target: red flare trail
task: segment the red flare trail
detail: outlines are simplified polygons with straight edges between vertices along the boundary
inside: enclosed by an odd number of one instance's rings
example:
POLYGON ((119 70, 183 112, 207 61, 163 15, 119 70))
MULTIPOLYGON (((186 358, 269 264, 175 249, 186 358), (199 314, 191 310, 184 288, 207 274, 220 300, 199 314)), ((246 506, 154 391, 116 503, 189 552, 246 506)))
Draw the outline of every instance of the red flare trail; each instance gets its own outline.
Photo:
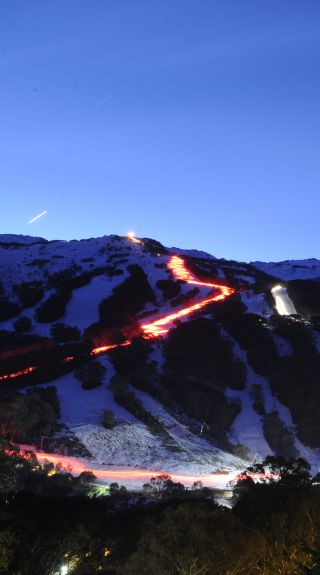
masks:
MULTIPOLYGON (((119 481, 139 483, 143 481, 149 481, 151 478, 164 473, 163 471, 144 469, 124 469, 95 467, 91 468, 86 465, 83 461, 72 457, 38 451, 31 450, 40 464, 51 463, 68 471, 75 475, 78 475, 85 471, 90 471, 95 475, 98 480, 109 482, 119 481)), ((278 480, 281 478, 280 474, 272 473, 260 473, 238 474, 237 471, 198 475, 168 472, 168 474, 173 481, 182 483, 188 485, 200 480, 207 486, 224 488, 230 481, 236 481, 251 478, 255 481, 278 480)), ((20 451, 16 452, 7 450, 7 454, 16 454, 30 460, 30 451, 20 451)))
MULTIPOLYGON (((235 293, 234 289, 230 287, 209 282, 203 282, 197 279, 186 267, 183 258, 176 256, 172 256, 169 260, 167 266, 176 280, 183 280, 188 284, 210 288, 214 293, 196 303, 187 306, 175 312, 170 313, 155 320, 149 323, 141 324, 141 328, 144 333, 144 338, 155 338, 167 334, 171 328, 174 321, 181 318, 188 316, 202 309, 211 303, 221 301, 235 293)), ((118 347, 122 347, 130 345, 132 341, 128 340, 119 344, 108 344, 93 348, 90 353, 94 356, 100 355, 118 347)), ((0 375, 0 381, 13 379, 33 372, 39 369, 35 366, 31 366, 14 373, 0 375)), ((76 359, 75 356, 67 356, 62 363, 70 363, 76 359)))
POLYGON ((185 307, 178 311, 157 319, 150 323, 141 325, 142 329, 147 337, 158 337, 169 332, 170 327, 165 327, 171 325, 174 320, 190 315, 195 312, 200 310, 211 303, 224 300, 235 292, 233 288, 213 283, 199 281, 185 266, 184 260, 177 256, 172 256, 168 263, 168 267, 172 273, 176 280, 182 280, 189 284, 199 286, 208 287, 214 290, 218 290, 219 294, 215 293, 209 297, 198 302, 198 303, 185 307))

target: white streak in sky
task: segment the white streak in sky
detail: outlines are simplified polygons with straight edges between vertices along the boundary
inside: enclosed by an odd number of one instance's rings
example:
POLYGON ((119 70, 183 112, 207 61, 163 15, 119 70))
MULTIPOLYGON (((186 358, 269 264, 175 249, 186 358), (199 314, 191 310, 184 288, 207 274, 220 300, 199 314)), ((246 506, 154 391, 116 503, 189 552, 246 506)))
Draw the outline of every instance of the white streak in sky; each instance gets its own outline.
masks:
POLYGON ((101 100, 96 103, 95 106, 98 107, 104 103, 112 99, 113 97, 113 95, 108 95, 108 96, 101 100))
POLYGON ((45 215, 47 212, 47 210, 45 210, 30 220, 29 221, 28 223, 30 224, 34 222, 45 215))

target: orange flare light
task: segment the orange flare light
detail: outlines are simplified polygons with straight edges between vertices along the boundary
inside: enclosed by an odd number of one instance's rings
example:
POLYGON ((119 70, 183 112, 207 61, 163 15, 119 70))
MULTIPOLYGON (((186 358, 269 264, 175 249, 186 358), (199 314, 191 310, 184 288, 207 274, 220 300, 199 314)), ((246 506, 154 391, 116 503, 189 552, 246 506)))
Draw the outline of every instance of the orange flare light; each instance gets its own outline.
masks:
POLYGON ((150 323, 141 325, 146 337, 158 337, 165 334, 170 330, 163 327, 170 324, 171 324, 177 319, 187 316, 214 302, 223 300, 233 294, 236 291, 230 287, 207 282, 202 282, 196 279, 194 275, 190 271, 186 269, 183 259, 177 256, 173 256, 169 261, 167 266, 172 272, 176 280, 182 280, 189 284, 207 287, 216 290, 220 290, 220 293, 214 295, 197 303, 182 309, 177 312, 169 314, 150 323))
POLYGON ((121 347, 127 346, 131 344, 131 342, 132 341, 128 340, 124 342, 119 344, 113 344, 97 347, 92 349, 91 354, 92 355, 99 355, 106 352, 116 348, 121 347))
POLYGON ((21 376, 34 372, 37 368, 36 366, 32 366, 16 372, 8 374, 2 375, 0 377, 0 381, 1 381, 9 379, 13 379, 17 377, 21 376))
MULTIPOLYGON (((211 303, 221 301, 235 293, 234 289, 230 287, 209 282, 203 282, 197 279, 185 266, 184 260, 180 257, 176 256, 172 256, 169 260, 167 266, 176 280, 182 280, 188 284, 210 288, 216 292, 203 299, 198 302, 183 308, 173 313, 170 313, 149 323, 142 324, 141 328, 144 333, 144 338, 153 338, 166 335, 169 331, 174 321, 187 316, 202 309, 211 303)), ((122 343, 111 344, 111 343, 93 348, 90 353, 93 357, 107 352, 115 348, 127 346, 131 344, 131 340, 127 340, 122 343)), ((34 372, 38 367, 32 366, 10 374, 0 375, 0 381, 8 380, 34 372)), ((72 354, 63 359, 64 364, 68 363, 76 359, 72 354)), ((128 237, 132 241, 142 242, 135 238, 133 232, 129 232, 128 237)), ((46 343, 46 348, 52 344, 46 343)))

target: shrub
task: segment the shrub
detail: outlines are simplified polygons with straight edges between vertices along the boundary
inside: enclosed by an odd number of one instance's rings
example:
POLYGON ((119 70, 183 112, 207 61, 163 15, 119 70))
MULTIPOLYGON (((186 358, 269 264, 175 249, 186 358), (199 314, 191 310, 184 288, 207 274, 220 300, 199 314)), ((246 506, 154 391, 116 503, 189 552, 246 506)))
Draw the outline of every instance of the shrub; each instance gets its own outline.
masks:
POLYGON ((128 278, 114 289, 112 294, 109 298, 105 299, 100 303, 99 308, 100 320, 104 327, 119 327, 133 322, 137 313, 143 309, 144 305, 148 302, 156 303, 155 296, 144 272, 140 266, 136 265, 128 266, 130 274, 128 278))
POLYGON ((38 440, 44 435, 50 435, 55 432, 57 420, 60 414, 59 402, 56 393, 56 387, 49 387, 42 389, 30 389, 26 393, 10 392, 5 395, 2 393, 0 404, 0 430, 3 435, 15 441, 24 442, 33 442, 38 440))
POLYGON ((17 304, 7 299, 2 297, 0 301, 0 321, 4 321, 12 318, 18 315, 21 311, 21 307, 17 304))
POLYGON ((237 389, 244 389, 246 374, 244 364, 238 360, 234 356, 231 342, 222 337, 218 325, 211 319, 199 318, 182 324, 170 332, 165 343, 164 354, 167 361, 167 369, 177 374, 182 374, 205 381, 209 385, 211 384, 221 388, 227 386, 237 389))
POLYGON ((18 296, 21 303, 24 308, 30 308, 37 304, 43 297, 44 291, 41 286, 40 282, 26 282, 21 284, 13 286, 13 290, 18 296))
POLYGON ((296 355, 304 356, 316 353, 316 348, 312 333, 309 327, 306 326, 304 322, 295 318, 285 316, 275 315, 270 320, 275 329, 275 332, 283 338, 290 342, 296 355))
POLYGON ((277 348, 273 340, 269 326, 261 317, 255 314, 241 314, 229 314, 221 317, 222 324, 232 336, 232 337, 238 341, 241 347, 247 351, 247 355, 249 362, 255 371, 262 375, 268 375, 273 369, 276 363, 278 357, 277 348))
POLYGON ((166 437, 170 437, 162 423, 151 413, 144 408, 141 401, 129 390, 128 381, 124 376, 113 376, 111 379, 111 387, 114 397, 118 404, 124 407, 147 426, 150 432, 155 435, 161 435, 166 437))
POLYGON ((30 331, 32 327, 32 323, 30 318, 26 316, 23 316, 14 322, 14 328, 17 333, 22 333, 28 331, 30 331))
POLYGON ((294 444, 294 437, 281 420, 277 411, 273 411, 273 412, 266 414, 264 419, 263 428, 264 435, 267 441, 275 455, 280 455, 289 458, 293 458, 298 457, 299 453, 294 444))
POLYGON ((158 280, 156 284, 158 288, 162 291, 164 300, 167 300, 177 296, 179 293, 181 289, 181 283, 168 279, 166 280, 158 280))
POLYGON ((112 429, 114 428, 116 424, 114 412, 111 410, 105 410, 102 415, 101 422, 102 425, 107 429, 112 429))
POLYGON ((36 318, 38 322, 45 323, 50 323, 55 321, 61 318, 65 313, 66 304, 67 304, 70 298, 70 293, 65 294, 57 293, 51 296, 43 303, 41 307, 37 308, 36 313, 36 318))
POLYGON ((258 414, 262 416, 265 415, 265 405, 264 398, 261 385, 257 384, 253 384, 251 390, 251 394, 253 401, 253 405, 254 409, 258 414))
POLYGON ((69 341, 78 340, 80 337, 80 331, 77 327, 73 326, 69 326, 63 323, 57 323, 52 326, 50 332, 52 338, 56 341, 60 343, 64 343, 69 341))
POLYGON ((81 382, 83 389, 92 389, 101 385, 102 385, 104 376, 106 372, 106 368, 97 360, 94 360, 76 370, 74 374, 77 379, 81 382))
POLYGON ((309 320, 311 316, 320 316, 320 282, 313 280, 293 280, 287 283, 288 294, 292 299, 299 314, 308 319, 309 320))

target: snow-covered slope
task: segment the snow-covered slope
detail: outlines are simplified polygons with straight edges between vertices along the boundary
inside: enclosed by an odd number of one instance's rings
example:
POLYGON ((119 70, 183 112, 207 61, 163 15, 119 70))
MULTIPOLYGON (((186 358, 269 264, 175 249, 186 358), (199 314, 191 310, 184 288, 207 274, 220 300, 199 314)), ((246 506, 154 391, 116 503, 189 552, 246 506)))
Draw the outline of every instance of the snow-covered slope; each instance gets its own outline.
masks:
MULTIPOLYGON (((316 429, 317 412, 312 412, 309 420, 299 407, 310 386, 310 403, 315 406, 318 398, 313 374, 306 383, 303 373, 300 380, 304 390, 299 396, 300 379, 294 361, 301 361, 300 340, 310 352, 307 360, 316 374, 319 357, 319 333, 316 320, 288 316, 283 319, 278 315, 272 290, 277 284, 276 278, 282 281, 316 279, 320 276, 320 260, 313 260, 248 264, 218 259, 201 251, 166 248, 154 240, 109 236, 78 241, 52 241, 26 236, 2 235, 0 239, 0 362, 0 384, 3 388, 16 382, 24 392, 32 385, 55 386, 60 404, 60 428, 55 439, 70 433, 90 452, 92 465, 153 469, 195 476, 223 471, 234 472, 269 453, 307 456, 314 466, 320 461, 320 445, 309 430, 316 429), (128 339, 128 329, 139 335, 137 325, 177 314, 166 327, 167 334, 148 342, 147 354, 142 363, 126 372, 120 361, 122 356, 129 362, 133 359, 120 350, 120 360, 103 353, 97 360, 106 370, 99 386, 84 390, 77 375, 78 368, 93 361, 82 349, 98 339, 100 346, 119 340, 119 333, 128 339), (10 380, 15 360, 19 369, 28 366, 29 355, 35 361, 30 347, 35 344, 51 352, 42 352, 44 374, 35 379, 29 374, 10 380), (129 326, 103 316, 101 302, 111 297, 112 305, 128 318, 129 326), (175 277, 168 263, 174 254, 182 258, 193 282, 175 277), (45 353, 61 355, 65 358, 55 376, 50 374, 45 353), (76 335, 63 334, 63 339, 54 339, 54 331, 60 324, 79 330, 76 335), (101 424, 106 409, 113 413, 115 425, 107 428, 101 424), (283 382, 294 378, 293 393, 289 393, 283 382), (221 293, 223 284, 229 291, 227 296, 211 298, 221 293), (117 390, 125 385, 125 401, 117 390), (181 326, 190 325, 190 333, 181 326), (203 324, 204 334, 198 331, 203 324)), ((298 309, 309 309, 310 293, 302 305, 303 285, 298 309)), ((312 291, 312 317, 317 317, 317 300, 312 291)), ((288 314, 295 313, 294 300, 288 314)))
POLYGON ((309 279, 320 278, 320 260, 313 258, 309 259, 303 260, 287 260, 280 262, 263 262, 257 261, 251 262, 251 265, 267 274, 271 275, 286 281, 297 279, 309 279))

